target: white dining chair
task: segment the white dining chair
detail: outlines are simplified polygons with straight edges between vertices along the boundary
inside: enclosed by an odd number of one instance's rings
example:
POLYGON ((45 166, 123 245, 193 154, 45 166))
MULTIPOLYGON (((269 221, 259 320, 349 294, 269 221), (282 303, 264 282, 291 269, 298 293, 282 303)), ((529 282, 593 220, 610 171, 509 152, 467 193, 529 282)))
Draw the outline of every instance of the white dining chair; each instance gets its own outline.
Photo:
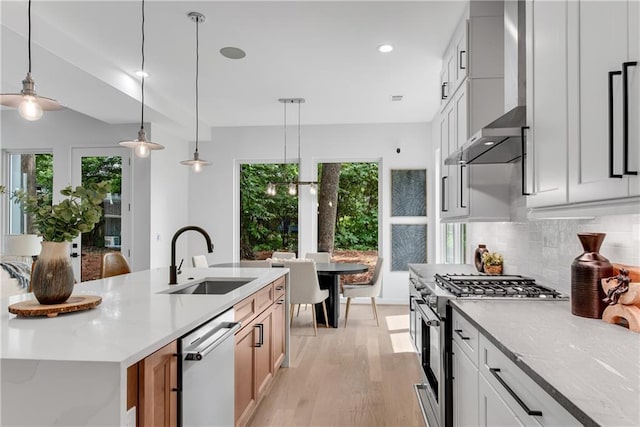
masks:
POLYGON ((371 303, 374 316, 378 327, 379 323, 375 298, 380 294, 382 278, 381 270, 383 261, 383 257, 378 257, 373 275, 370 281, 365 283, 361 283, 347 284, 343 285, 343 296, 347 298, 345 317, 345 328, 347 323, 351 299, 358 297, 371 297, 371 303))
POLYGON ((274 251, 271 257, 277 259, 295 259, 297 255, 293 252, 282 252, 274 251))
POLYGON ((192 257, 192 261, 193 267, 200 268, 207 268, 209 267, 207 259, 205 255, 196 255, 192 257))
POLYGON ((240 267, 257 268, 271 268, 272 266, 271 260, 241 260, 240 263, 240 267))
MULTIPOLYGON (((319 285, 315 262, 311 261, 284 261, 284 267, 290 270, 290 316, 292 324, 295 304, 313 304, 322 303, 326 327, 329 327, 325 300, 329 297, 329 289, 321 290, 319 285)), ((311 310, 314 333, 317 337, 317 324, 315 310, 311 310)))
POLYGON ((305 259, 310 259, 316 261, 314 262, 323 263, 330 263, 331 261, 331 254, 327 252, 307 252, 305 256, 305 259))

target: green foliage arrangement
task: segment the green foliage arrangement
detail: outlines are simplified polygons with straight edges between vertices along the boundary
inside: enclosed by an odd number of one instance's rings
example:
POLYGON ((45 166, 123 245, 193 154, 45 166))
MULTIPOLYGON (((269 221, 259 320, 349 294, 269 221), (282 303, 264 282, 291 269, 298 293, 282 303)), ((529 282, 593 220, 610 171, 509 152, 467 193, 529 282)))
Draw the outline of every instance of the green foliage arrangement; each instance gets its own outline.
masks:
POLYGON ((110 182, 102 182, 98 183, 90 183, 84 186, 77 186, 74 190, 70 185, 59 192, 67 198, 57 204, 43 206, 39 205, 40 197, 27 194, 21 190, 14 191, 14 200, 16 204, 21 204, 25 212, 33 217, 34 226, 44 241, 59 242, 70 242, 81 233, 91 231, 101 218, 102 210, 101 206, 110 186, 110 182))
POLYGON ((482 260, 485 265, 502 265, 503 263, 503 257, 500 253, 496 252, 485 252, 482 256, 482 260))

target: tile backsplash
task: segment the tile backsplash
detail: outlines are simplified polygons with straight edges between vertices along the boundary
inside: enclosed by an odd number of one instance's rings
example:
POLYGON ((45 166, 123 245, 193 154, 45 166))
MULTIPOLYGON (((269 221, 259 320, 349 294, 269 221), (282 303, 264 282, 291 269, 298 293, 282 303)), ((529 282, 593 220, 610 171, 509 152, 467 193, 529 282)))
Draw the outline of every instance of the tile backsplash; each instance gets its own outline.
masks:
POLYGON ((593 219, 559 219, 537 220, 503 223, 467 223, 468 258, 473 264, 473 253, 479 244, 486 244, 488 249, 502 253, 504 257, 504 273, 528 275, 545 284, 570 295, 570 267, 573 260, 582 253, 582 247, 577 237, 578 232, 602 232, 606 234, 600 253, 612 262, 633 265, 640 265, 640 213, 627 215, 614 215, 597 217, 593 219))

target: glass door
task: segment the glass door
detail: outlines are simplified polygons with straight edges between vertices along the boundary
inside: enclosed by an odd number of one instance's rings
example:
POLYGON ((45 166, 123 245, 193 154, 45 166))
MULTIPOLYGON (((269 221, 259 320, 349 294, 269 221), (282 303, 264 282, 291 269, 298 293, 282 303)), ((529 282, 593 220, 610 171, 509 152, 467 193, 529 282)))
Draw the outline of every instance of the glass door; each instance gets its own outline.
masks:
POLYGON ((103 202, 103 210, 102 217, 93 230, 83 234, 72 243, 72 259, 74 267, 74 273, 82 282, 100 278, 101 272, 102 257, 109 252, 121 252, 131 264, 130 187, 130 150, 123 148, 111 147, 109 148, 81 148, 73 149, 73 186, 106 181, 110 182, 110 189, 103 202))

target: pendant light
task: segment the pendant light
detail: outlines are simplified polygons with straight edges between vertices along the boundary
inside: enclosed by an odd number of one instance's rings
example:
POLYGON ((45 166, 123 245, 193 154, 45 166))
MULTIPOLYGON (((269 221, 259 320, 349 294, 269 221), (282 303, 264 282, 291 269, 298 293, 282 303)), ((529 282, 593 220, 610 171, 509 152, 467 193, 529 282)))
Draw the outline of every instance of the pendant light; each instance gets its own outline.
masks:
POLYGON ((197 173, 201 171, 203 166, 211 165, 211 162, 201 159, 200 160, 198 149, 198 138, 199 134, 198 129, 198 124, 199 108, 198 103, 199 99, 198 94, 199 64, 199 24, 205 22, 205 16, 198 12, 190 12, 188 15, 190 19, 196 23, 196 63, 195 86, 195 116, 196 122, 195 131, 195 151, 192 159, 181 161, 180 163, 184 165, 191 166, 194 173, 197 173))
POLYGON ((44 111, 51 111, 64 109, 65 107, 55 100, 49 98, 38 96, 35 91, 35 82, 32 78, 31 71, 31 0, 28 0, 28 71, 26 77, 22 82, 23 88, 19 94, 0 94, 0 105, 17 108, 21 117, 32 122, 38 120, 42 117, 44 111))
POLYGON ((142 0, 142 26, 141 60, 142 62, 140 74, 141 78, 141 124, 137 139, 131 140, 120 141, 119 145, 133 149, 136 156, 141 158, 145 158, 149 156, 151 151, 164 149, 163 145, 146 140, 146 133, 144 127, 144 89, 146 73, 144 72, 145 56, 145 52, 144 48, 145 44, 145 1, 142 0))
MULTIPOLYGON (((284 144, 284 163, 286 166, 287 135, 287 124, 286 120, 287 116, 287 104, 298 104, 297 134, 298 138, 298 161, 300 166, 301 160, 301 104, 306 102, 304 98, 281 98, 277 100, 284 104, 283 122, 284 144)), ((267 185, 266 194, 270 196, 275 196, 277 187, 279 185, 287 187, 288 194, 293 196, 297 195, 299 186, 304 185, 310 185, 309 194, 315 195, 317 191, 317 181, 300 181, 298 172, 298 180, 294 182, 269 182, 267 185)))

